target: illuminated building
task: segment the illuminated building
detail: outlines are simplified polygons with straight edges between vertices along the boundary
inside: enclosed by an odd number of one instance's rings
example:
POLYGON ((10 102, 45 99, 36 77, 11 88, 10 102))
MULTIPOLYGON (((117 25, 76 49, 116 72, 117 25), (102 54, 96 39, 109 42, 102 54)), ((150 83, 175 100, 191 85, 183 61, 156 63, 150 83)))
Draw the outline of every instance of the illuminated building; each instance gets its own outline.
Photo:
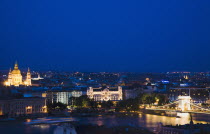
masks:
POLYGON ((29 68, 28 70, 25 81, 23 81, 21 72, 18 67, 18 65, 19 64, 15 63, 14 70, 11 70, 11 68, 8 75, 8 79, 5 83, 6 86, 18 86, 20 85, 31 86, 31 74, 29 68))
POLYGON ((57 103, 59 102, 69 105, 71 104, 70 99, 72 97, 79 97, 83 95, 82 91, 75 91, 67 90, 63 90, 61 91, 47 91, 47 101, 50 103, 57 103))
POLYGON ((40 80, 45 78, 40 77, 40 75, 39 73, 37 78, 30 78, 33 80, 40 80))
POLYGON ((190 78, 187 76, 188 75, 184 76, 184 79, 188 80, 190 78))
POLYGON ((106 101, 110 100, 113 101, 117 101, 122 100, 122 87, 118 86, 117 88, 115 87, 103 87, 105 88, 101 87, 97 88, 89 87, 88 91, 87 89, 87 94, 90 99, 94 99, 96 101, 106 101))
POLYGON ((7 115, 11 117, 15 117, 22 116, 27 114, 28 115, 37 115, 46 114, 47 112, 47 110, 45 98, 32 97, 28 98, 30 97, 26 98, 18 99, 1 99, 0 102, 0 115, 7 115))
POLYGON ((29 67, 28 69, 26 79, 24 83, 24 85, 29 86, 31 86, 31 75, 29 67))

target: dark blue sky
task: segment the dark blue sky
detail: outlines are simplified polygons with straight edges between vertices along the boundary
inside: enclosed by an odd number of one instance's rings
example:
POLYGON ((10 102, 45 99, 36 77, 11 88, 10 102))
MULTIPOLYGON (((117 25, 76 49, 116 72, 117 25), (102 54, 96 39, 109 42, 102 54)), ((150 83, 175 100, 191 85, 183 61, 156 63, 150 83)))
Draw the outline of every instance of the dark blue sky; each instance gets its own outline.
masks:
POLYGON ((0 0, 0 70, 4 70, 12 67, 16 59, 22 68, 30 67, 34 70, 45 70, 56 69, 70 71, 129 71, 133 72, 154 71, 210 71, 210 0, 0 0))

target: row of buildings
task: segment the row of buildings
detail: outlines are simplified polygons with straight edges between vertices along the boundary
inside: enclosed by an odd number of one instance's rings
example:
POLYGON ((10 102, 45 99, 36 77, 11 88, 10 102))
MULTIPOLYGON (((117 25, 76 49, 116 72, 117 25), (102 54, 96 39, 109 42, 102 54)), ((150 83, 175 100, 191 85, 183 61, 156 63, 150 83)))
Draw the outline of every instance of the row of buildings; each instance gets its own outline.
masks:
POLYGON ((7 89, 0 90, 0 116, 16 117, 30 115, 42 115, 47 113, 47 103, 55 103, 60 102, 69 105, 71 105, 70 97, 79 97, 83 95, 87 95, 90 98, 95 100, 96 101, 107 101, 109 100, 114 101, 118 101, 122 100, 122 87, 118 86, 120 87, 105 87, 95 88, 89 87, 89 89, 85 92, 81 91, 69 90, 57 90, 41 91, 27 92, 23 93, 23 96, 19 97, 18 96, 14 96, 14 94, 18 94, 18 92, 10 93, 5 96, 5 92, 6 92, 12 89, 5 88, 7 89), (3 91, 3 90, 7 90, 7 91, 3 91))
MULTIPOLYGON (((70 105, 72 104, 71 99, 73 97, 79 97, 83 95, 87 95, 90 98, 96 101, 109 101, 107 100, 115 101, 119 101, 131 98, 134 98, 138 96, 138 94, 142 93, 144 90, 140 89, 127 90, 122 88, 123 87, 120 86, 116 87, 100 87, 96 88, 92 87, 88 87, 87 89, 83 89, 79 90, 69 89, 55 88, 38 90, 38 89, 33 90, 28 90, 29 89, 28 87, 27 91, 22 91, 25 89, 19 89, 19 90, 15 92, 11 90, 14 88, 5 88, 2 95, 0 89, 0 96, 4 96, 0 98, 0 115, 19 116, 27 114, 40 114, 47 113, 47 103, 54 103, 61 102, 65 104, 70 105), (10 95, 4 95, 9 89, 13 92, 10 94, 22 94, 24 95, 20 98, 8 97, 4 97, 10 95)), ((172 88, 168 94, 168 96, 172 101, 176 101, 179 95, 180 96, 189 96, 189 93, 194 103, 204 103, 208 102, 209 98, 209 88, 172 88)), ((148 89, 146 90, 150 90, 152 89, 148 89)))
POLYGON ((210 98, 210 88, 206 87, 203 85, 199 87, 195 86, 199 80, 203 77, 206 79, 205 83, 208 83, 208 79, 210 75, 205 74, 205 76, 202 74, 191 74, 187 73, 181 74, 177 73, 159 74, 141 74, 143 75, 132 73, 81 73, 77 72, 72 74, 64 73, 59 73, 47 72, 42 74, 43 78, 42 79, 38 73, 38 78, 30 78, 33 76, 28 68, 25 79, 24 79, 22 74, 18 67, 18 64, 16 63, 13 70, 10 69, 9 73, 7 77, 5 77, 4 85, 11 89, 17 90, 16 94, 17 93, 23 94, 23 98, 19 99, 1 99, 0 110, 0 115, 6 115, 4 114, 14 115, 14 113, 17 115, 28 114, 31 108, 32 113, 42 113, 47 112, 42 108, 45 108, 47 102, 51 103, 60 102, 65 103, 63 104, 71 105, 71 97, 79 97, 83 95, 87 95, 90 98, 96 101, 117 101, 126 100, 132 98, 136 98, 139 94, 144 93, 159 93, 167 95, 170 100, 173 101, 177 100, 178 96, 191 96, 192 100, 197 103, 206 103, 210 98), (38 103, 33 103, 36 99, 42 105, 38 107, 38 103), (16 110, 13 110, 15 105, 19 105, 16 110), (173 81, 159 79, 167 78, 173 81), (20 101, 22 103, 12 103, 20 101), (148 78, 147 76, 151 77, 153 78, 148 78), (200 79, 195 79, 198 77, 200 79))
POLYGON ((47 114, 47 112, 46 99, 44 98, 30 97, 32 98, 24 98, 16 99, 18 98, 4 99, 0 99, 0 116, 15 117, 30 115, 34 115, 41 116, 47 114))
POLYGON ((107 100, 115 101, 119 101, 123 99, 122 87, 118 86, 119 87, 100 87, 96 88, 90 87, 86 90, 52 90, 47 91, 47 98, 48 102, 54 103, 57 102, 61 102, 65 104, 70 105, 71 103, 70 98, 73 97, 79 97, 83 95, 87 95, 90 99, 92 99, 96 101, 109 101, 107 100))

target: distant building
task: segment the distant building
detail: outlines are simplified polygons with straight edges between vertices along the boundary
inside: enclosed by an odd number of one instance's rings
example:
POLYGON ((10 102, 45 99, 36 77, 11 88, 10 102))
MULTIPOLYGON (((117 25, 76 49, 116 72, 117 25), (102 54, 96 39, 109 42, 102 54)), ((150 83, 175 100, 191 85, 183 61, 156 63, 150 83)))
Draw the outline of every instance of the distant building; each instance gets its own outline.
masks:
POLYGON ((69 105, 71 104, 70 99, 72 97, 79 97, 83 95, 82 91, 78 91, 74 90, 75 91, 70 90, 54 91, 50 90, 52 91, 47 91, 47 102, 52 103, 57 103, 59 102, 69 105))
POLYGON ((117 101, 122 100, 122 87, 120 86, 116 87, 101 87, 97 88, 89 87, 87 91, 87 94, 90 99, 94 99, 96 101, 106 101, 110 100, 113 101, 117 101))
POLYGON ((27 74, 25 81, 23 81, 21 72, 18 68, 18 64, 16 63, 15 62, 14 70, 12 70, 10 69, 8 76, 8 80, 4 83, 6 87, 7 86, 18 86, 20 85, 31 86, 31 74, 29 68, 27 74))
POLYGON ((47 113, 47 109, 46 105, 45 100, 44 98, 37 98, 33 97, 35 98, 30 98, 12 99, 6 99, 0 100, 0 115, 6 115, 10 117, 15 117, 27 115, 38 115, 47 113))
POLYGON ((34 81, 45 79, 41 77, 40 78, 40 74, 37 75, 39 76, 35 78, 31 78, 32 80, 36 80, 34 81))
POLYGON ((178 96, 189 96, 191 97, 193 102, 196 103, 204 103, 208 100, 210 99, 209 96, 210 98, 210 88, 192 88, 194 87, 188 88, 184 87, 181 87, 177 88, 170 88, 168 92, 168 96, 171 101, 174 101, 178 99, 178 96))

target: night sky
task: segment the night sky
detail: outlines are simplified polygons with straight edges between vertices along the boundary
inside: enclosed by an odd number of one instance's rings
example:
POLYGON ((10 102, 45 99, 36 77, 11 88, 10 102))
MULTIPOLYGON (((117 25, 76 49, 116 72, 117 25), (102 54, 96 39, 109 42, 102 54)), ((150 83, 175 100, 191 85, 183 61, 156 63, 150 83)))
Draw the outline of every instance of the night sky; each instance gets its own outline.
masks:
POLYGON ((75 71, 90 71, 94 72, 101 71, 116 71, 120 72, 125 71, 133 72, 188 71, 210 71, 210 0, 0 0, 0 70, 8 70, 14 63, 17 60, 22 69, 29 67, 33 70, 52 70, 75 71))

